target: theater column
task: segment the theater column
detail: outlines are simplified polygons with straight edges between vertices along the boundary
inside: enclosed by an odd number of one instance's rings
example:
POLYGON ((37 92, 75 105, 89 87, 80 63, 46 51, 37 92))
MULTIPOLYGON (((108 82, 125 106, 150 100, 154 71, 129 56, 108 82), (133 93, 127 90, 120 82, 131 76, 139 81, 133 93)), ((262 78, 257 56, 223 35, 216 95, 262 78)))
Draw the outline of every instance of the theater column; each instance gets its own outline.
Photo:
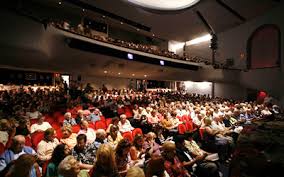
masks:
POLYGON ((216 97, 215 96, 215 84, 216 83, 212 82, 212 86, 211 93, 212 98, 216 97))

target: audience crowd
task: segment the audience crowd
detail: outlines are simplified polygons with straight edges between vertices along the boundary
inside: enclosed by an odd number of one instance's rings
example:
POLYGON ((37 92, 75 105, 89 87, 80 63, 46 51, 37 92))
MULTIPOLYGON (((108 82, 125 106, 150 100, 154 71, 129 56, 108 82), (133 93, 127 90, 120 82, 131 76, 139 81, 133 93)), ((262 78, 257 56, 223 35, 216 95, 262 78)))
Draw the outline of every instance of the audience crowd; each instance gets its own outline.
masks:
MULTIPOLYGON (((126 41, 119 39, 114 39, 110 37, 102 35, 97 34, 93 34, 91 29, 90 29, 88 25, 79 24, 76 26, 72 26, 66 21, 61 21, 57 22, 51 22, 50 24, 60 29, 66 30, 71 32, 74 33, 88 37, 100 41, 112 44, 123 47, 140 51, 152 54, 166 57, 175 59, 188 61, 198 63, 203 63, 207 65, 212 65, 212 62, 207 59, 200 57, 194 56, 196 57, 190 57, 186 55, 182 56, 180 56, 176 54, 175 53, 164 49, 160 49, 159 47, 151 45, 142 44, 138 44, 131 42, 126 41)), ((216 68, 223 68, 227 67, 224 64, 220 63, 215 63, 214 66, 216 68)))
POLYGON ((1 120, 0 125, 0 143, 1 147, 0 166, 0 174, 4 177, 16 176, 31 177, 45 176, 50 177, 58 176, 69 177, 100 177, 104 176, 113 177, 119 176, 134 177, 148 177, 157 176, 184 177, 188 176, 201 177, 219 177, 223 176, 220 164, 229 165, 238 136, 244 127, 260 119, 275 119, 283 114, 277 105, 236 101, 180 92, 167 92, 163 91, 139 92, 131 90, 109 90, 105 88, 101 90, 95 90, 88 84, 84 89, 72 82, 69 89, 42 90, 24 89, 4 90, 0 91, 1 120))

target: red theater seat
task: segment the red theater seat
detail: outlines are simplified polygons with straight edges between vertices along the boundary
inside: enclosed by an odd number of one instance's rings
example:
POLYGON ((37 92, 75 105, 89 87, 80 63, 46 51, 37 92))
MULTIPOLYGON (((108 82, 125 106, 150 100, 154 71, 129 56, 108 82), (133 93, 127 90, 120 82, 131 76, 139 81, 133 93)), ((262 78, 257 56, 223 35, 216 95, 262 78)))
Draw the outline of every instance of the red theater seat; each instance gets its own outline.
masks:
POLYGON ((5 147, 3 143, 0 143, 0 154, 4 153, 5 149, 5 147))
POLYGON ((132 132, 133 139, 136 135, 139 135, 137 134, 143 135, 143 133, 141 129, 139 128, 135 128, 132 132))
POLYGON ((44 132, 36 132, 32 134, 31 137, 33 147, 36 151, 37 148, 37 144, 38 145, 40 141, 44 139, 44 132))
POLYGON ((179 124, 178 126, 178 130, 179 134, 184 134, 186 131, 186 126, 183 124, 179 124))
POLYGON ((32 147, 32 141, 30 137, 28 136, 26 136, 25 139, 25 145, 31 147, 32 147))
POLYGON ((194 126, 192 121, 189 121, 185 123, 186 129, 187 131, 192 132, 194 128, 194 126))
POLYGON ((106 129, 106 125, 104 121, 99 121, 95 122, 95 127, 96 131, 98 129, 104 129, 105 130, 106 129))
POLYGON ((80 130, 80 125, 73 125, 72 128, 72 132, 74 133, 78 133, 80 130))
POLYGON ((133 140, 132 133, 130 132, 124 132, 122 136, 124 137, 122 138, 128 139, 131 143, 133 140))
POLYGON ((105 122, 107 127, 112 123, 112 118, 107 118, 105 122))
POLYGON ((204 128, 199 128, 199 133, 201 140, 204 140, 204 128))

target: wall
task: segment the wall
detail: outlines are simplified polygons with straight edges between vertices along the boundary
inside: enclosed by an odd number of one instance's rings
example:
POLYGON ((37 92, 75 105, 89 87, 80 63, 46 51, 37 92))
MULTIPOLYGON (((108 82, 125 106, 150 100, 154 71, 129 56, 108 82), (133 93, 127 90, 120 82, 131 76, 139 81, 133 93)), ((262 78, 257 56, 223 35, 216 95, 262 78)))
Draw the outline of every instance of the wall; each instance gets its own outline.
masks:
MULTIPOLYGON (((282 65, 281 68, 283 68, 283 63, 284 29, 284 22, 283 24, 284 14, 283 12, 284 4, 278 2, 279 6, 273 9, 264 15, 258 17, 230 30, 218 34, 219 47, 216 58, 217 58, 217 61, 224 62, 228 58, 233 58, 235 63, 234 68, 246 69, 246 55, 247 42, 251 34, 259 27, 265 24, 276 24, 280 28, 281 34, 281 61, 282 65), (245 54, 244 59, 240 54, 245 54)), ((283 69, 275 68, 268 68, 264 69, 259 69, 251 70, 247 72, 240 72, 239 77, 239 82, 242 87, 246 88, 250 88, 260 90, 264 90, 273 96, 281 100, 283 107, 284 105, 284 94, 280 91, 284 89, 284 76, 283 69)), ((190 54, 195 55, 199 55, 205 58, 211 58, 210 48, 208 47, 211 43, 207 42, 199 45, 186 47, 186 51, 190 54)))
MULTIPOLYGON (((245 100, 246 98, 246 89, 240 86, 240 85, 215 82, 214 83, 214 93, 215 97, 219 97, 224 98, 238 100, 245 100)), ((211 95, 212 97, 212 82, 195 82, 187 81, 189 82, 185 82, 185 87, 186 91, 190 93, 194 93, 204 95, 211 95)))
MULTIPOLYGON (((137 80, 132 80, 127 78, 109 77, 102 77, 86 75, 81 75, 81 83, 85 84, 90 83, 94 89, 97 89, 102 88, 103 83, 108 89, 113 89, 113 88, 117 89, 121 89, 128 88, 130 87, 130 83, 135 83, 136 81, 137 80)), ((78 76, 77 74, 72 74, 73 79, 76 80, 78 76)), ((132 86, 135 87, 135 86, 136 85, 132 86)))
POLYGON ((229 99, 240 100, 245 100, 246 98, 247 92, 246 94, 246 89, 242 87, 239 85, 223 83, 215 83, 215 97, 220 97, 229 99))

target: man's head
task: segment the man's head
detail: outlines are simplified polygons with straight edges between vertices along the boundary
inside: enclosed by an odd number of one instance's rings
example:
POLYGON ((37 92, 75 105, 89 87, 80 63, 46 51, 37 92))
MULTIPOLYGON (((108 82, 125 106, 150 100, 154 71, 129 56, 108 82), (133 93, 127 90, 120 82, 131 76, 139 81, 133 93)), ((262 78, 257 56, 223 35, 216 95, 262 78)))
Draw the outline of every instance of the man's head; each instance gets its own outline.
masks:
POLYGON ((38 118, 38 124, 42 124, 44 122, 45 118, 41 113, 39 113, 38 118))
POLYGON ((22 150, 25 144, 25 137, 21 135, 17 135, 12 139, 12 141, 13 139, 11 148, 14 152, 15 153, 20 153, 22 150))
POLYGON ((79 134, 77 137, 77 147, 79 150, 83 150, 85 148, 87 140, 87 136, 84 134, 79 134))
POLYGON ((64 117, 67 121, 68 120, 72 118, 72 116, 70 112, 66 112, 64 115, 64 117))
POLYGON ((98 129, 96 132, 96 141, 100 141, 98 142, 103 141, 104 141, 106 137, 106 131, 103 129, 98 129))
POLYGON ((53 141, 56 135, 56 133, 54 129, 52 128, 47 128, 49 129, 45 130, 44 135, 45 140, 49 141, 53 141))
POLYGON ((184 146, 184 144, 185 140, 184 142, 185 136, 181 135, 177 135, 174 137, 174 141, 177 148, 183 148, 184 146))
POLYGON ((83 130, 87 130, 89 126, 89 124, 86 120, 82 120, 81 123, 81 127, 83 130))

